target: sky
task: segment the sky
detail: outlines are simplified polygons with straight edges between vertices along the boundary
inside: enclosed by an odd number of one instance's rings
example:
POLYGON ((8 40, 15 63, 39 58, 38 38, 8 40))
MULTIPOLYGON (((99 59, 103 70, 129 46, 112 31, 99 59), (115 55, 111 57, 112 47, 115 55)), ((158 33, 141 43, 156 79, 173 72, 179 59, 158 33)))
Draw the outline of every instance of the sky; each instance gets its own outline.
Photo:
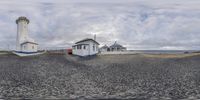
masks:
POLYGON ((130 50, 200 50, 200 0, 0 0, 0 49, 15 49, 17 30, 17 26, 15 22, 16 19, 21 16, 26 16, 30 21, 29 26, 29 36, 39 43, 40 48, 50 49, 55 48, 69 48, 76 42, 85 38, 93 38, 95 33, 97 37, 97 41, 101 44, 100 46, 113 44, 116 41, 126 47, 130 50))

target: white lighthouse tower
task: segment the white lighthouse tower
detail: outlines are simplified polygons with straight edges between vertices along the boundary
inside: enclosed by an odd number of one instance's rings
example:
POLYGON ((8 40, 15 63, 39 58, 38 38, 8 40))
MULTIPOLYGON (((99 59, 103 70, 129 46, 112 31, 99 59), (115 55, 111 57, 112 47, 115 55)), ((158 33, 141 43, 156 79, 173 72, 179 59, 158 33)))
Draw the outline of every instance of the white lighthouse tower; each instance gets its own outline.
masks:
POLYGON ((17 36, 16 45, 16 49, 17 51, 28 52, 37 52, 38 44, 32 39, 28 37, 28 29, 29 19, 26 19, 28 18, 21 16, 23 17, 19 17, 16 21, 17 27, 17 36))

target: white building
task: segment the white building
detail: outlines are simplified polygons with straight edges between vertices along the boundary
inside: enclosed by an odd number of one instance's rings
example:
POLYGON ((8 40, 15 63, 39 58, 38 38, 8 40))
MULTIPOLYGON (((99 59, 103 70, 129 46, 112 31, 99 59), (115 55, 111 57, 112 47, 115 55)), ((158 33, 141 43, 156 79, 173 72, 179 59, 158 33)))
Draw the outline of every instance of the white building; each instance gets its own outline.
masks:
POLYGON ((110 50, 108 46, 106 45, 104 45, 104 46, 100 48, 101 53, 102 52, 106 52, 110 50))
POLYGON ((26 52, 37 52, 38 50, 38 45, 33 39, 29 38, 28 33, 28 28, 29 20, 25 17, 20 17, 16 20, 17 28, 17 36, 16 45, 16 49, 17 51, 26 52))
POLYGON ((37 52, 38 48, 38 44, 33 42, 27 42, 29 41, 22 43, 21 46, 21 50, 25 52, 37 52))
POLYGON ((98 53, 99 53, 99 43, 93 39, 83 39, 83 40, 76 42, 75 45, 73 45, 72 53, 75 55, 81 56, 85 56, 94 55, 98 53))
POLYGON ((108 47, 109 46, 105 45, 102 47, 100 49, 101 52, 117 52, 126 51, 127 50, 126 47, 124 47, 116 42, 114 44, 108 47))
POLYGON ((119 44, 115 41, 115 43, 109 47, 110 50, 108 51, 126 51, 126 47, 123 47, 123 46, 119 44))

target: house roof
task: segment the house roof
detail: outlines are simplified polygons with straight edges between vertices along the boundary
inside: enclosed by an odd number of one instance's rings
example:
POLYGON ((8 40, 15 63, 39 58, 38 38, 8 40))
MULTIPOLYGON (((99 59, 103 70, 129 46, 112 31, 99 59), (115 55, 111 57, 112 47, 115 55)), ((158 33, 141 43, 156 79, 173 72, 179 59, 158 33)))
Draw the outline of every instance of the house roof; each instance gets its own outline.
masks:
POLYGON ((23 45, 28 43, 38 45, 38 44, 34 42, 27 41, 20 44, 23 45))
POLYGON ((114 44, 109 47, 112 48, 126 48, 116 42, 114 44))
POLYGON ((77 45, 73 45, 72 47, 80 45, 90 45, 88 44, 75 44, 77 45))
POLYGON ((75 43, 76 44, 87 41, 92 41, 99 45, 99 43, 93 39, 87 38, 82 40, 81 40, 75 43))
POLYGON ((105 44, 102 48, 101 46, 102 49, 106 48, 110 48, 106 45, 105 44))

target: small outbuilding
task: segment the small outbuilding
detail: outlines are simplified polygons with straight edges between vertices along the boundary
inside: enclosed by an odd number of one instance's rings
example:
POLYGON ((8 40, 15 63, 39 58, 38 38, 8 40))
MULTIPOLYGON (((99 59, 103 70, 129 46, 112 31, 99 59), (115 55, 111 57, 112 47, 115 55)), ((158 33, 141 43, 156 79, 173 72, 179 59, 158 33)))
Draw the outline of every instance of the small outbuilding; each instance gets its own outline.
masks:
POLYGON ((99 44, 96 40, 88 38, 87 38, 85 39, 84 39, 75 43, 76 44, 71 47, 73 47, 72 50, 73 55, 84 56, 97 55, 95 54, 99 53, 99 44))
POLYGON ((126 49, 126 48, 116 42, 114 44, 110 46, 110 51, 125 51, 126 49))
POLYGON ((112 52, 125 51, 127 50, 126 47, 124 47, 116 42, 114 44, 108 47, 109 46, 105 45, 102 47, 100 49, 101 52, 112 52))
POLYGON ((110 51, 110 48, 106 45, 104 45, 104 46, 100 48, 101 53, 102 52, 105 52, 110 51))
POLYGON ((21 51, 26 52, 37 52, 38 50, 38 44, 34 42, 32 42, 26 41, 28 42, 21 43, 21 51))

